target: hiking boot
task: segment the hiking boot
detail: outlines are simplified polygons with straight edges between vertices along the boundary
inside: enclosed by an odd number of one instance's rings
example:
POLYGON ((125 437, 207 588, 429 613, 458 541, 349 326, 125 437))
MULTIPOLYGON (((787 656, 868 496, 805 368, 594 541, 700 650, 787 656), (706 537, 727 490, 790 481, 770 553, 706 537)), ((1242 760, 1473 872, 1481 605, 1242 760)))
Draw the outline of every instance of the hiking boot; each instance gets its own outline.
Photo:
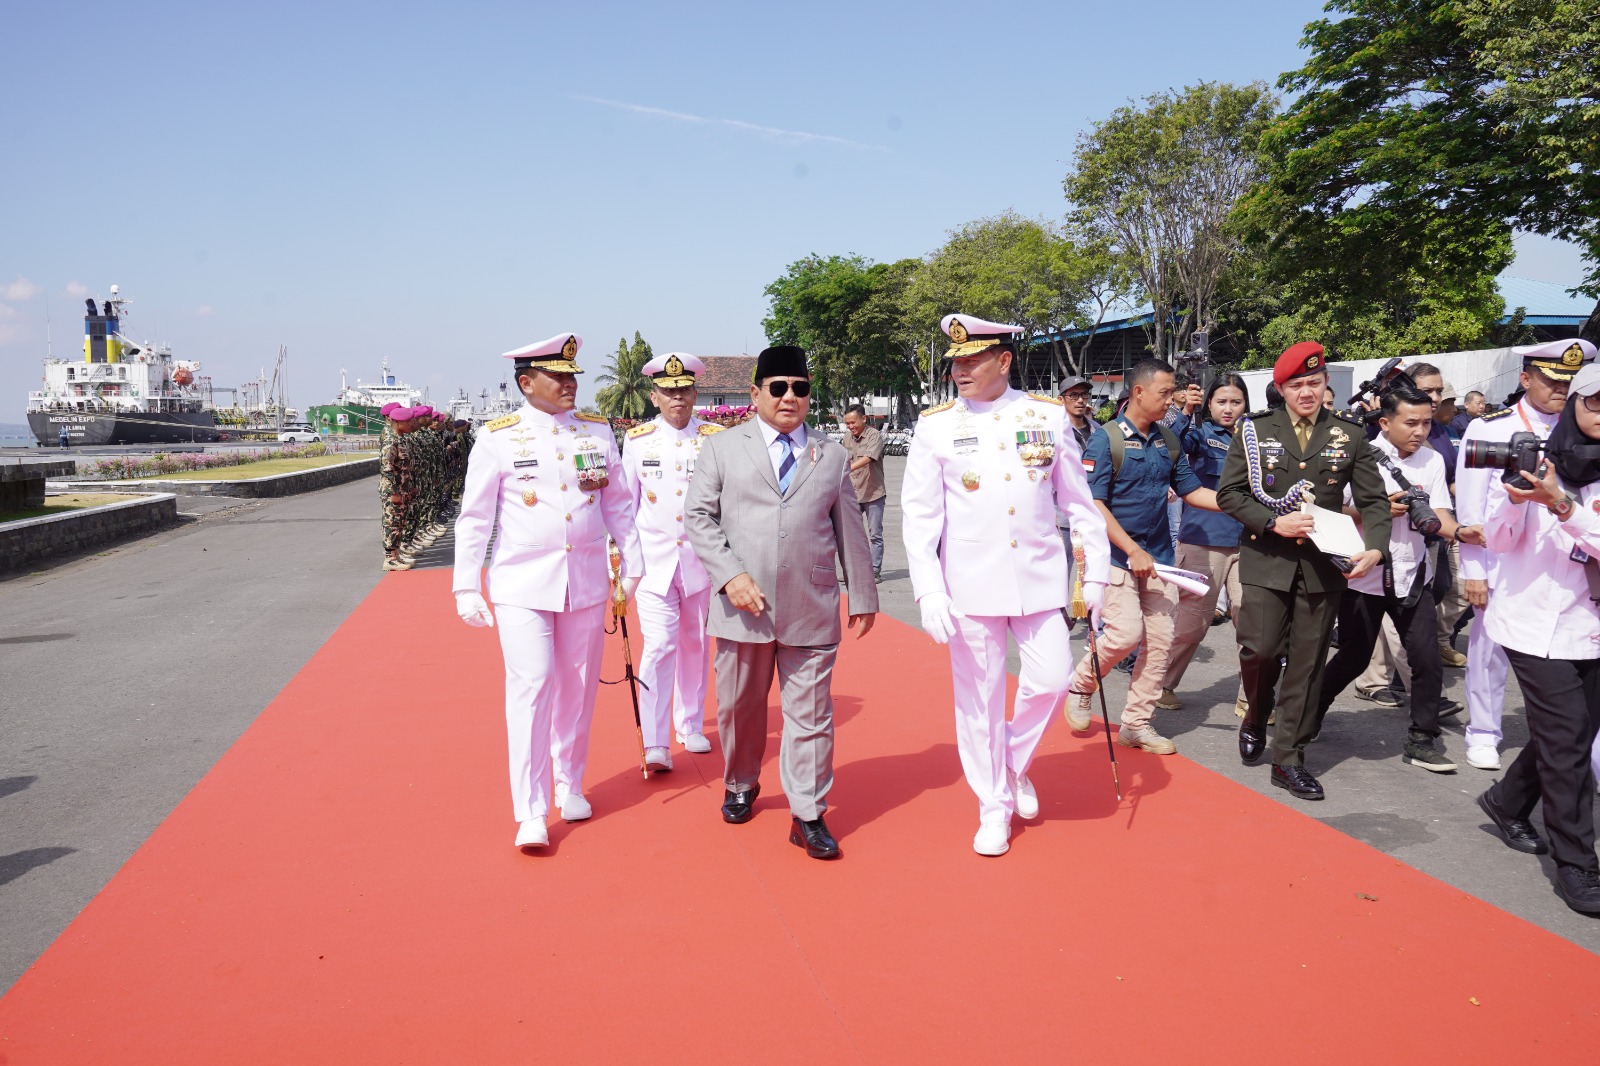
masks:
POLYGON ((1163 688, 1160 696, 1156 702, 1155 706, 1160 709, 1167 710, 1179 710, 1184 706, 1183 702, 1171 689, 1163 688))
POLYGON ((1149 725, 1136 729, 1126 726, 1120 728, 1117 737, 1117 744, 1126 747, 1137 747, 1151 754, 1164 755, 1175 754, 1177 749, 1173 741, 1160 735, 1149 725))
POLYGON ((1073 694, 1069 692, 1065 705, 1065 715, 1070 729, 1075 733, 1086 733, 1091 729, 1092 717, 1090 712, 1092 693, 1076 694, 1076 700, 1073 694))
POLYGON ((1456 771, 1456 764, 1434 749, 1432 737, 1412 730, 1408 735, 1403 749, 1402 761, 1436 773, 1449 773, 1456 771))
POLYGON ((1452 645, 1441 645, 1439 651, 1442 664, 1447 667, 1456 668, 1464 668, 1467 662, 1467 656, 1456 650, 1452 645))

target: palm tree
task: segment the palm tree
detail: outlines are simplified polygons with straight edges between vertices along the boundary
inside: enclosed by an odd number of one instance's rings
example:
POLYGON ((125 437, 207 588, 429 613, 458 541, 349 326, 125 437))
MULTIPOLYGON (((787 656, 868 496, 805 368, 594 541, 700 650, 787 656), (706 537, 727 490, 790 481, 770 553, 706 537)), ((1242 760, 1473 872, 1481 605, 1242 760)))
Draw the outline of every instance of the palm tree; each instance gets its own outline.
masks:
POLYGON ((607 418, 643 419, 651 416, 653 408, 649 398, 653 387, 650 381, 641 374, 642 368, 654 357, 651 348, 636 330, 634 343, 630 346, 625 339, 619 340, 618 349, 596 380, 601 387, 596 394, 596 405, 607 418))

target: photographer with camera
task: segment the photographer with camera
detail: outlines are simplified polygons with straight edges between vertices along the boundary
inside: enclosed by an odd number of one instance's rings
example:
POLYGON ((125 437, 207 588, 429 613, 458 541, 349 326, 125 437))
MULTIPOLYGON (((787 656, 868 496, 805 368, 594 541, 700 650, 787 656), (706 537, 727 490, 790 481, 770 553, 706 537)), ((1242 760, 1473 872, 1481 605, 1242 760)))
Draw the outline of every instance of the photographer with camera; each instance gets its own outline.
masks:
MULTIPOLYGON (((1513 849, 1532 854, 1551 853, 1556 865, 1556 892, 1573 911, 1600 915, 1600 864, 1595 853, 1593 748, 1600 725, 1600 366, 1588 365, 1577 372, 1557 425, 1543 444, 1543 459, 1525 441, 1468 451, 1467 466, 1503 465, 1506 479, 1492 482, 1484 524, 1485 545, 1498 559, 1498 580, 1486 607, 1485 630, 1505 651, 1523 692, 1530 740, 1500 780, 1477 800, 1513 849), (1549 844, 1538 836, 1528 818, 1541 802, 1549 844)), ((1581 363, 1577 343, 1561 354, 1581 363)))
MULTIPOLYGON (((1435 749, 1442 701, 1443 669, 1436 637, 1433 569, 1427 536, 1453 539, 1455 531, 1443 457, 1425 445, 1433 422, 1433 405, 1428 395, 1403 385, 1386 390, 1381 401, 1378 436, 1372 445, 1390 502, 1391 526, 1388 563, 1379 570, 1348 579, 1348 590, 1338 606, 1339 650, 1326 667, 1312 736, 1316 736, 1333 701, 1370 661, 1385 616, 1393 620, 1410 667, 1411 725, 1403 748, 1403 761, 1433 772, 1454 772, 1456 765, 1435 749)), ((1359 521, 1361 515, 1351 504, 1351 491, 1347 487, 1345 510, 1359 521)))
POLYGON ((1484 631, 1485 608, 1498 584, 1499 559, 1485 548, 1482 531, 1494 470, 1468 462, 1469 454, 1488 444, 1507 445, 1516 434, 1523 434, 1524 446, 1547 438, 1562 413, 1574 375, 1595 356, 1595 346, 1586 341, 1571 339, 1511 349, 1523 361, 1519 381, 1524 394, 1513 406, 1471 422, 1461 442, 1457 466, 1456 495, 1463 591, 1475 614, 1469 628, 1465 682, 1469 720, 1466 732, 1466 758, 1471 767, 1492 771, 1502 768, 1498 754, 1508 661, 1498 644, 1484 631))

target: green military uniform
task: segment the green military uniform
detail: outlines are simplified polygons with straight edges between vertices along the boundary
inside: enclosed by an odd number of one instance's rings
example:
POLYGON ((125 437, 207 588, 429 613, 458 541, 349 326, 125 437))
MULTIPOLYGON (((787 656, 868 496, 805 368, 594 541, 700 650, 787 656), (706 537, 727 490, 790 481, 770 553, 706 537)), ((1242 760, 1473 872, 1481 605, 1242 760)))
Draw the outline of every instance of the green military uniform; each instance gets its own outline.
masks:
MULTIPOLYGON (((1345 577, 1308 538, 1286 538, 1266 528, 1279 515, 1252 491, 1242 421, 1228 452, 1217 493, 1218 507, 1247 527, 1240 544, 1239 573, 1243 593, 1237 620, 1241 678, 1248 705, 1246 724, 1260 737, 1274 705, 1273 691, 1282 675, 1282 689, 1276 699, 1276 726, 1270 749, 1274 765, 1303 766, 1303 752, 1315 725, 1322 676, 1345 577)), ((1387 554, 1392 522, 1384 483, 1362 426, 1319 407, 1306 445, 1299 442, 1292 414, 1284 408, 1248 416, 1253 425, 1262 495, 1280 501, 1302 480, 1310 482, 1312 500, 1318 507, 1340 511, 1347 484, 1359 509, 1366 548, 1387 554)))
POLYGON ((398 448, 399 436, 392 422, 386 418, 380 436, 379 494, 382 507, 382 534, 383 550, 386 557, 393 557, 401 546, 401 519, 400 478, 398 448))

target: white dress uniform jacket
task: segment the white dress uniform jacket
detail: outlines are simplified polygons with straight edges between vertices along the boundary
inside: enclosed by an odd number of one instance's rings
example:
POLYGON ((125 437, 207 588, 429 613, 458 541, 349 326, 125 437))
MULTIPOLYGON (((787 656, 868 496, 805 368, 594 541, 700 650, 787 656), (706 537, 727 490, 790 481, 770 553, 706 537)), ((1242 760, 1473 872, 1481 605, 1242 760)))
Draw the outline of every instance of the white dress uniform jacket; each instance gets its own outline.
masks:
POLYGON ((709 587, 709 577, 689 541, 683 523, 688 489, 702 443, 723 428, 693 417, 681 431, 659 417, 628 432, 622 464, 635 495, 636 522, 644 563, 640 589, 664 597, 672 587, 675 574, 680 574, 683 594, 694 595, 709 587))
POLYGON ((1559 521, 1544 506, 1532 503, 1514 505, 1499 479, 1491 484, 1489 508, 1484 527, 1488 550, 1497 556, 1498 586, 1489 600, 1484 624, 1489 636, 1503 646, 1531 656, 1573 660, 1600 658, 1600 609, 1591 597, 1583 563, 1573 557, 1574 549, 1600 559, 1600 485, 1585 486, 1578 491, 1579 501, 1566 522, 1559 521))
POLYGON ((1068 605, 1066 549, 1056 523, 1057 510, 1066 514, 1085 547, 1085 581, 1109 582, 1109 554, 1103 517, 1089 491, 1076 439, 1059 401, 1010 389, 998 399, 987 403, 961 399, 929 409, 919 418, 907 461, 902 492, 903 532, 915 597, 947 591, 957 609, 969 616, 1024 616, 1068 605), (1031 465, 1024 457, 1029 447, 1045 444, 1054 450, 1048 465, 1031 465))
POLYGON ((630 491, 612 432, 605 421, 572 412, 548 414, 526 404, 518 411, 485 424, 470 454, 456 531, 453 591, 479 591, 479 574, 492 530, 498 533, 488 576, 488 598, 492 603, 545 611, 576 610, 605 603, 610 595, 606 537, 608 531, 622 549, 624 575, 640 576, 643 568, 630 491))
MULTIPOLYGON (((1545 414, 1523 399, 1507 411, 1471 421, 1458 447, 1456 482, 1456 515, 1462 525, 1483 525, 1486 518, 1491 485, 1501 480, 1502 470, 1466 467, 1467 444, 1473 441, 1508 442, 1515 432, 1530 431, 1546 440, 1558 420, 1559 414, 1545 414)), ((1461 544, 1461 580, 1484 580, 1493 588, 1497 582, 1497 555, 1482 546, 1461 544)))

